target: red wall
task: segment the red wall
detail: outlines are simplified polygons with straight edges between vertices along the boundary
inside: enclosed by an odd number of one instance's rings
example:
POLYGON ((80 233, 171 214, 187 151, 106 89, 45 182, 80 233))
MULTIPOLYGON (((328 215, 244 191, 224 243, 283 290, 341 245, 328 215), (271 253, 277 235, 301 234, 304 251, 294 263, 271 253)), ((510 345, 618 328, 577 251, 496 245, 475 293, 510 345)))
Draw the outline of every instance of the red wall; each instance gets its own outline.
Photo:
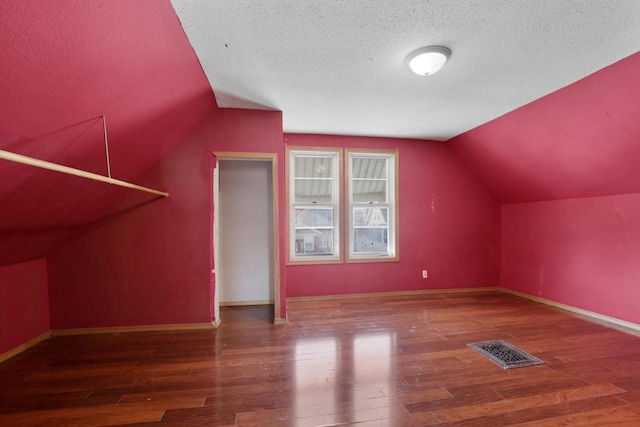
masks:
MULTIPOLYGON (((212 151, 251 151, 283 154, 281 114, 276 112, 237 110, 220 110, 200 124, 187 139, 136 183, 169 192, 171 197, 140 205, 143 196, 131 193, 131 209, 96 223, 80 236, 64 245, 49 256, 48 265, 51 300, 51 321, 53 329, 210 322, 212 318, 211 307, 211 225, 212 151)), ((281 286, 286 296, 286 284, 282 282, 281 286)))
POLYGON ((315 295, 423 289, 438 289, 496 285, 498 279, 499 247, 499 207, 487 191, 442 143, 410 140, 308 135, 285 135, 287 145, 300 145, 400 149, 400 262, 386 263, 284 267, 285 253, 284 147, 280 112, 220 110, 199 126, 189 138, 137 182, 143 185, 168 191, 171 197, 144 204, 137 194, 132 194, 129 209, 94 224, 81 235, 53 252, 48 259, 52 328, 65 328, 208 322, 212 320, 210 275, 211 235, 211 151, 277 152, 279 161, 281 280, 281 317, 286 316, 286 296, 315 295), (429 269, 429 280, 421 279, 421 269, 429 269))
POLYGON ((518 203, 635 193, 640 192, 640 106, 638 99, 640 92, 640 56, 639 52, 572 84, 454 138, 447 143, 483 183, 489 187, 501 203, 518 203))
POLYGON ((501 250, 501 285, 522 292, 635 323, 640 323, 640 208, 640 194, 625 195, 506 205, 502 205, 501 250))
MULTIPOLYGON (((193 127, 216 108, 214 95, 200 64, 169 0, 58 1, 24 0, 2 0, 0 8, 0 98, 0 149, 100 174, 107 175, 102 115, 106 117, 111 172, 114 178, 133 182, 181 142, 193 127)), ((0 266, 44 257, 63 240, 75 234, 76 227, 88 224, 110 213, 114 202, 123 196, 116 187, 2 160, 0 167, 0 266)))
POLYGON ((399 245, 400 261, 371 263, 287 266, 287 296, 302 296, 431 289, 495 286, 498 281, 500 212, 498 204, 488 192, 460 162, 446 145, 438 142, 403 139, 286 134, 285 143, 292 146, 399 149, 399 222, 400 226, 399 245), (428 269, 429 279, 421 279, 422 269, 428 269))
POLYGON ((0 325, 0 354, 7 352, 50 330, 49 307, 46 260, 42 259, 0 267, 0 325))

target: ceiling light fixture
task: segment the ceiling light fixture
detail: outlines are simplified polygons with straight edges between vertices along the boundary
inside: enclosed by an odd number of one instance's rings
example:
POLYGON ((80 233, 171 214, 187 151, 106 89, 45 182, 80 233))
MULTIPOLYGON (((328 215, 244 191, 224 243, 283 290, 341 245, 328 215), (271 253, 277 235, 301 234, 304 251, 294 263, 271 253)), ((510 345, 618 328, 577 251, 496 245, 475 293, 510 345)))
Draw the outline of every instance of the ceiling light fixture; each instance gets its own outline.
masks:
POLYGON ((441 46, 430 46, 416 50, 407 56, 406 63, 414 73, 423 76, 431 75, 440 70, 452 53, 448 48, 441 46))

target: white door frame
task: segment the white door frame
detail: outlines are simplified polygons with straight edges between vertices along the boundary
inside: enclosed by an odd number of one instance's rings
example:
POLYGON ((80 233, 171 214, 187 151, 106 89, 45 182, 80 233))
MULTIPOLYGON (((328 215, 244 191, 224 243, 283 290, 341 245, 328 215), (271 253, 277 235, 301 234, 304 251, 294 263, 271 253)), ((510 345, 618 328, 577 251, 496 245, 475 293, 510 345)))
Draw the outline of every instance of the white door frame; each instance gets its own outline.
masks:
POLYGON ((278 206, 278 173, 277 154, 273 153, 229 152, 213 152, 217 160, 214 171, 213 189, 214 207, 213 230, 214 235, 213 244, 215 272, 214 301, 214 314, 215 320, 214 324, 218 325, 220 323, 219 300, 219 284, 217 278, 220 277, 219 272, 222 267, 219 262, 219 253, 218 248, 220 247, 218 227, 219 217, 219 160, 271 161, 272 178, 273 208, 272 212, 273 220, 273 271, 274 319, 274 323, 279 324, 283 323, 280 311, 280 259, 279 250, 280 242, 278 206))

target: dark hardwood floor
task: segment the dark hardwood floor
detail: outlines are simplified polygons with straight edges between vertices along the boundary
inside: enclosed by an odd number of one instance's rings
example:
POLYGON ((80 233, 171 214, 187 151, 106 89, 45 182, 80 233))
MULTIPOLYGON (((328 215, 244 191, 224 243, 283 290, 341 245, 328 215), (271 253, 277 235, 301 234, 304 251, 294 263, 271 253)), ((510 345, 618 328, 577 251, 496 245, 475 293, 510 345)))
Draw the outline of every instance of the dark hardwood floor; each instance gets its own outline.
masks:
POLYGON ((289 302, 289 325, 273 326, 270 307, 225 308, 222 313, 223 323, 217 331, 133 333, 52 338, 0 365, 0 426, 80 425, 295 426, 341 425, 380 426, 464 425, 473 426, 640 425, 640 337, 591 322, 564 312, 501 293, 352 298, 336 300, 289 302), (544 365, 504 370, 466 346, 470 343, 501 338, 545 361, 544 365))

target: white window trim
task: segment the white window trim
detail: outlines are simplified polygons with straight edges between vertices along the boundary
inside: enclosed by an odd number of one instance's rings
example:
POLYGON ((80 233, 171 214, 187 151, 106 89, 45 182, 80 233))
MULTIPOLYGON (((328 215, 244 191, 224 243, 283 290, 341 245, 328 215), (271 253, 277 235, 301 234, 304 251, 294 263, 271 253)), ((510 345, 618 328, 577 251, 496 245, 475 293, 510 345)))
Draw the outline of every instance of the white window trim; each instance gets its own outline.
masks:
POLYGON ((398 173, 398 150, 391 151, 387 150, 367 150, 345 149, 346 165, 346 183, 347 193, 346 213, 345 217, 347 221, 346 257, 346 262, 386 262, 399 260, 398 225, 399 208, 398 203, 398 188, 399 184, 398 173), (353 249, 354 235, 353 215, 354 209, 359 207, 368 208, 372 206, 388 209, 388 231, 387 235, 389 251, 374 253, 354 253, 353 249), (352 160, 356 158, 387 159, 387 199, 385 203, 378 202, 373 204, 369 203, 355 203, 353 199, 352 160))
POLYGON ((341 224, 342 208, 341 204, 342 172, 342 149, 303 147, 287 147, 286 152, 287 163, 286 167, 287 191, 287 227, 289 236, 288 243, 288 264, 309 264, 342 263, 342 248, 341 224), (333 161, 333 168, 332 203, 318 203, 296 204, 294 199, 295 195, 295 185, 294 158, 299 156, 306 157, 331 157, 333 161), (296 208, 323 209, 333 209, 333 255, 296 255, 295 250, 296 239, 295 216, 296 208))

